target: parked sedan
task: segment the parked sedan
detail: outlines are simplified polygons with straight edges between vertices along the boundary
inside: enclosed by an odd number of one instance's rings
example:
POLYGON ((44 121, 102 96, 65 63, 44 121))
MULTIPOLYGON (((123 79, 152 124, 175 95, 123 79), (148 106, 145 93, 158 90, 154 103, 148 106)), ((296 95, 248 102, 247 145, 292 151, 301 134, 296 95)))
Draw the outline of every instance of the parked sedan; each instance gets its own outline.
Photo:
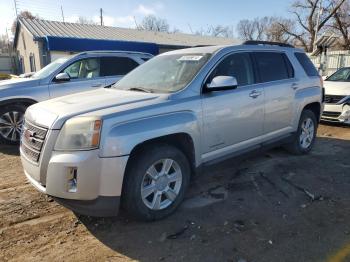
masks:
POLYGON ((90 51, 71 56, 58 59, 48 65, 28 78, 19 78, 12 80, 5 80, 0 82, 0 143, 17 144, 19 141, 23 118, 26 108, 34 103, 57 97, 79 92, 92 90, 110 85, 116 82, 139 65, 150 59, 152 55, 144 53, 132 52, 102 51, 90 51))
POLYGON ((340 69, 333 74, 329 77, 325 79, 324 83, 325 91, 325 105, 322 117, 322 120, 341 123, 350 124, 350 67, 345 67, 340 69))

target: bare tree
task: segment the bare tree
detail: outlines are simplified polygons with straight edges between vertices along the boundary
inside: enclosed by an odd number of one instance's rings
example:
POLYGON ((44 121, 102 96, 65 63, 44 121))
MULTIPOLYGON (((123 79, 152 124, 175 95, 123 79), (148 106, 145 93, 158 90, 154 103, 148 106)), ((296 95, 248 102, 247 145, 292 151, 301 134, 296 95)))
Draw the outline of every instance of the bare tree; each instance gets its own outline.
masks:
POLYGON ((316 33, 321 31, 329 20, 333 17, 338 10, 346 0, 324 0, 322 6, 320 6, 320 0, 296 0, 292 5, 292 11, 301 30, 300 32, 291 30, 282 25, 281 25, 285 32, 299 41, 304 47, 306 51, 312 51, 315 43, 315 39, 316 33))
POLYGON ((244 40, 258 40, 256 36, 256 28, 254 22, 254 21, 246 19, 242 20, 240 20, 237 25, 237 27, 236 29, 240 38, 244 40))
POLYGON ((82 16, 79 16, 76 22, 76 23, 88 25, 97 25, 98 23, 92 20, 82 16))
POLYGON ((170 31, 170 27, 166 19, 159 18, 153 15, 149 15, 149 16, 144 17, 142 21, 141 20, 141 24, 137 25, 137 27, 139 30, 143 30, 161 32, 168 32, 170 31))
POLYGON ((350 49, 350 4, 349 2, 345 2, 338 10, 334 15, 334 17, 333 21, 330 25, 330 29, 331 28, 342 36, 342 45, 344 49, 350 49))
POLYGON ((241 39, 246 40, 260 40, 271 41, 286 42, 290 42, 291 38, 290 35, 286 34, 285 29, 291 30, 294 24, 291 20, 283 18, 277 17, 264 17, 260 18, 256 18, 252 20, 247 19, 239 21, 237 27, 237 31, 241 39))
POLYGON ((216 25, 218 26, 212 27, 210 35, 216 37, 220 37, 233 38, 233 28, 230 26, 216 25))
MULTIPOLYGON (((26 10, 25 11, 21 11, 18 15, 18 17, 26 18, 27 19, 32 19, 30 20, 35 19, 39 17, 32 14, 32 13, 26 10)), ((11 28, 11 32, 14 34, 16 30, 17 22, 17 18, 12 24, 11 28)))
POLYGON ((236 29, 239 35, 243 40, 264 40, 263 35, 266 29, 268 22, 268 17, 265 17, 261 18, 256 18, 252 20, 247 19, 239 21, 239 22, 236 29))
POLYGON ((9 53, 9 43, 8 39, 6 35, 0 35, 0 54, 3 53, 9 53))
POLYGON ((229 38, 233 38, 234 36, 234 32, 232 26, 226 26, 222 25, 210 26, 209 25, 206 27, 202 27, 198 30, 196 30, 194 34, 204 36, 223 37, 229 38))

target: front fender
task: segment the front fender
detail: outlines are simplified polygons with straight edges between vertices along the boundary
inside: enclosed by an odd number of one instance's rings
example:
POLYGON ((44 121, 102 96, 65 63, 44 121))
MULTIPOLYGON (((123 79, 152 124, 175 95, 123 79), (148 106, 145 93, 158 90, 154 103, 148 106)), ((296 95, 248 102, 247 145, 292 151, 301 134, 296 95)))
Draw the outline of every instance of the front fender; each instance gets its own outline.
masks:
POLYGON ((199 122, 195 114, 190 111, 184 111, 180 112, 171 113, 139 119, 124 123, 119 124, 112 126, 102 133, 101 150, 101 157, 108 157, 128 155, 130 154, 133 148, 139 144, 149 140, 169 135, 181 133, 186 133, 192 138, 195 148, 196 160, 201 159, 196 155, 200 153, 198 149, 200 144, 200 131, 199 122))

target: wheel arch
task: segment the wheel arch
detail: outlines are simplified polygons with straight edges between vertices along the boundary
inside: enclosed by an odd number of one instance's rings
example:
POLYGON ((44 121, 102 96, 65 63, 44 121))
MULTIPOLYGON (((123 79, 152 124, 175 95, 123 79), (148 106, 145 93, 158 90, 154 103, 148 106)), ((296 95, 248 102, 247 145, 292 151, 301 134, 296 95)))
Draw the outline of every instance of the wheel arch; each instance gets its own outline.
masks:
POLYGON ((310 103, 304 106, 303 110, 301 111, 308 110, 312 111, 315 115, 318 122, 320 121, 321 113, 321 104, 318 102, 314 102, 310 103))
POLYGON ((13 99, 9 99, 0 101, 0 107, 9 105, 14 104, 21 104, 26 106, 27 107, 38 102, 38 101, 35 100, 30 98, 11 98, 13 99))
POLYGON ((182 132, 166 135, 146 140, 138 144, 131 150, 129 158, 126 166, 126 170, 128 170, 128 166, 132 163, 134 157, 141 151, 149 146, 157 144, 165 144, 176 147, 184 153, 188 160, 191 167, 191 172, 193 175, 196 171, 196 162, 195 147, 194 142, 191 136, 188 133, 182 132))

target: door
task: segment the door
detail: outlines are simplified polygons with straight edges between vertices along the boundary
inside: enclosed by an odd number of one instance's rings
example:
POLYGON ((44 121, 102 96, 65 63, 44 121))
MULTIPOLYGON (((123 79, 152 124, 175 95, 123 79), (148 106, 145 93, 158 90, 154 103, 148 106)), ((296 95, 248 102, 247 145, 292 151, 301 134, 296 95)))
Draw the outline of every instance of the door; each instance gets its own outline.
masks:
POLYGON ((265 94, 265 118, 264 133, 267 135, 275 136, 279 134, 289 133, 292 129, 292 125, 294 109, 295 93, 299 83, 294 77, 294 70, 286 54, 278 52, 255 52, 254 55, 260 78, 260 83, 264 86, 265 94))
POLYGON ((66 95, 74 93, 92 90, 106 86, 104 77, 100 75, 100 58, 86 58, 74 62, 61 71, 60 73, 66 73, 70 76, 70 80, 62 82, 57 82, 53 79, 49 86, 50 97, 52 98, 66 95))
POLYGON ((134 69, 139 65, 139 63, 129 57, 120 57, 115 56, 111 57, 102 57, 101 60, 101 74, 106 80, 106 86, 112 85, 118 81, 125 75, 134 69))
POLYGON ((212 72, 205 84, 210 83, 215 76, 232 76, 236 78, 238 83, 238 87, 232 90, 218 91, 202 94, 203 119, 203 149, 205 153, 203 156, 203 161, 208 161, 235 151, 259 144, 260 138, 263 134, 264 104, 264 89, 256 84, 252 60, 250 53, 235 53, 224 58, 212 72))

